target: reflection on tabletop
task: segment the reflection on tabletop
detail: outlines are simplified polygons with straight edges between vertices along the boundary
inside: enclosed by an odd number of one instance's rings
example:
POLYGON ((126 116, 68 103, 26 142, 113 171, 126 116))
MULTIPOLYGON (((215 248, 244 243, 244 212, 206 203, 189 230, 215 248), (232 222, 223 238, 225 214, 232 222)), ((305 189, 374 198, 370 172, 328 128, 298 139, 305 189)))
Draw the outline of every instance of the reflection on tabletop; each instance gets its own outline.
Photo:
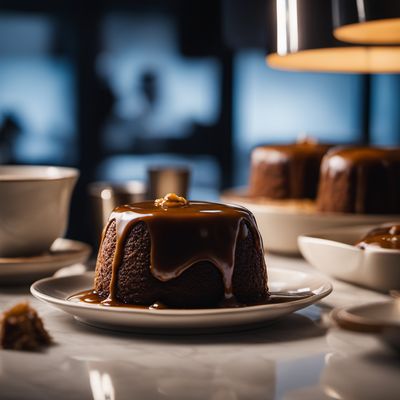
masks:
POLYGON ((254 354, 247 356, 243 354, 219 354, 211 363, 203 352, 192 354, 190 362, 185 355, 158 352, 154 350, 153 354, 137 351, 130 361, 82 358, 56 357, 27 353, 12 354, 8 352, 2 352, 0 381, 3 399, 19 399, 28 397, 33 400, 46 398, 107 400, 116 399, 215 399, 273 399, 275 390, 275 368, 274 361, 269 360, 266 356, 254 354), (21 383, 21 376, 25 377, 21 383))
POLYGON ((319 306, 312 306, 302 312, 288 316, 264 328, 229 334, 174 336, 127 334, 101 330, 77 323, 67 316, 49 308, 45 313, 46 321, 51 321, 51 328, 56 344, 41 354, 6 351, 0 352, 0 383, 2 399, 19 399, 28 397, 32 400, 46 398, 107 400, 120 399, 241 399, 363 399, 376 398, 379 393, 383 399, 391 399, 390 394, 399 393, 400 385, 398 378, 400 370, 399 359, 380 345, 375 338, 344 332, 333 327, 325 337, 326 331, 321 324, 319 306))
POLYGON ((304 400, 315 399, 336 400, 341 399, 364 400, 372 400, 377 399, 394 400, 399 398, 400 386, 400 359, 397 353, 387 350, 373 335, 361 335, 347 332, 334 328, 327 333, 327 341, 331 351, 324 356, 324 366, 321 372, 319 380, 316 385, 301 388, 287 393, 284 400, 304 400))
MULTIPOLYGON (((108 400, 127 399, 174 399, 178 400, 205 399, 271 399, 300 400, 324 399, 328 400, 341 399, 366 400, 380 398, 387 400, 397 399, 400 388, 400 361, 394 353, 386 352, 373 337, 363 337, 334 329, 327 334, 328 352, 304 354, 300 357, 276 360, 276 354, 265 349, 243 351, 237 344, 250 339, 251 332, 233 335, 225 349, 215 345, 215 335, 199 344, 191 337, 184 337, 180 346, 176 336, 165 345, 160 337, 148 345, 143 338, 143 346, 130 347, 128 343, 137 337, 120 334, 116 341, 122 342, 114 346, 115 354, 109 351, 101 355, 93 356, 93 348, 97 346, 96 341, 85 355, 68 355, 55 348, 43 354, 6 352, 0 352, 0 385, 2 389, 2 399, 21 399, 28 395, 31 400, 47 398, 108 400), (231 347, 237 335, 238 343, 231 347), (125 342, 126 347, 120 346, 125 342)), ((271 329, 284 332, 293 327, 293 323, 287 322, 288 326, 271 329)), ((255 333, 260 338, 269 336, 265 329, 255 333)))
POLYGON ((190 335, 186 336, 134 335, 101 330, 77 323, 63 314, 50 310, 53 334, 56 344, 43 353, 27 353, 7 351, 0 352, 0 385, 3 399, 20 399, 29 396, 30 400, 47 398, 108 400, 115 399, 219 399, 276 399, 276 361, 284 347, 293 353, 299 340, 322 340, 325 330, 310 316, 294 314, 286 317, 272 325, 259 329, 223 335, 190 335))

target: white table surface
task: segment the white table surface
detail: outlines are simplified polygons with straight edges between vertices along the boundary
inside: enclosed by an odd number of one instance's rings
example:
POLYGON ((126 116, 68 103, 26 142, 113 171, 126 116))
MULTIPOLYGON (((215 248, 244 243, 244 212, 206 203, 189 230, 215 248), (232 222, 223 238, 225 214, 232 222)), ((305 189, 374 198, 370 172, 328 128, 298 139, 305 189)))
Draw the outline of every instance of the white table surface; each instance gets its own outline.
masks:
MULTIPOLYGON (((288 399, 292 400, 333 399, 372 399, 387 400, 400 398, 400 358, 380 344, 374 336, 345 332, 335 328, 327 328, 327 314, 332 307, 358 304, 388 299, 387 296, 333 280, 334 292, 320 303, 262 328, 237 333, 190 336, 172 336, 125 334, 92 328, 76 322, 72 317, 34 299, 26 288, 0 288, 0 310, 26 299, 37 309, 57 344, 40 353, 21 352, 6 350, 0 350, 0 399, 42 399, 92 399, 96 400, 131 399, 171 399, 176 400, 205 399, 222 400, 251 399, 288 399)), ((304 260, 267 255, 267 266, 293 266, 310 269, 304 260)))

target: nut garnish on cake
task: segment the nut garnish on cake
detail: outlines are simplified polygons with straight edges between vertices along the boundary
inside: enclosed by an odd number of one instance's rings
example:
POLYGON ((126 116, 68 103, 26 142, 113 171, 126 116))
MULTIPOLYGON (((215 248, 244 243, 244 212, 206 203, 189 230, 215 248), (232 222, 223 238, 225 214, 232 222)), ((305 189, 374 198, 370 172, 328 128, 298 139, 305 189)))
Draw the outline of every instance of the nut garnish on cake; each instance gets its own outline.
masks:
POLYGON ((156 207, 160 207, 164 209, 170 208, 181 207, 188 205, 189 202, 183 197, 176 195, 178 194, 172 193, 168 193, 162 198, 156 199, 154 203, 156 207))

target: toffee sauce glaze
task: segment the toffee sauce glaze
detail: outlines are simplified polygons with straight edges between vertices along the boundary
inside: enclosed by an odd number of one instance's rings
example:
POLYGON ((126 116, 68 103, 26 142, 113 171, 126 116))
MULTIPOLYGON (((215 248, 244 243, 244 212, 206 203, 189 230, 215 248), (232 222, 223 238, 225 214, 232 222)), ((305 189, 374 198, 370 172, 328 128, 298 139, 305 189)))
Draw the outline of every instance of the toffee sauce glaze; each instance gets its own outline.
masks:
POLYGON ((372 230, 363 238, 358 242, 356 244, 357 247, 364 249, 369 246, 373 246, 387 249, 400 250, 400 224, 398 225, 383 226, 372 230))
MULTIPOLYGON (((86 291, 71 297, 89 303, 98 303, 115 306, 123 305, 116 299, 118 270, 122 261, 125 241, 133 225, 142 221, 147 225, 151 239, 150 270, 153 276, 161 281, 166 281, 176 278, 186 270, 201 261, 209 261, 219 270, 222 276, 224 287, 224 306, 238 306, 232 292, 232 280, 235 262, 236 245, 239 237, 248 234, 247 230, 251 229, 257 251, 263 252, 263 243, 253 214, 244 207, 207 202, 192 201, 188 204, 166 208, 158 207, 151 201, 120 206, 115 209, 110 216, 109 221, 103 232, 103 239, 112 221, 116 221, 117 241, 112 264, 112 275, 110 283, 110 296, 106 299, 101 299, 95 291, 86 291)), ((149 308, 163 308, 161 304, 157 306, 153 305, 149 308)))
MULTIPOLYGON (((87 304, 100 304, 106 306, 140 309, 159 310, 166 309, 170 309, 172 308, 158 302, 148 306, 144 305, 138 305, 122 303, 115 300, 113 301, 105 300, 94 290, 87 290, 78 293, 70 297, 69 300, 81 301, 87 304)), ((275 295, 266 298, 265 300, 249 304, 240 303, 233 299, 229 301, 223 301, 214 308, 236 308, 260 305, 273 304, 277 304, 291 302, 309 297, 312 297, 312 294, 301 296, 275 295)))

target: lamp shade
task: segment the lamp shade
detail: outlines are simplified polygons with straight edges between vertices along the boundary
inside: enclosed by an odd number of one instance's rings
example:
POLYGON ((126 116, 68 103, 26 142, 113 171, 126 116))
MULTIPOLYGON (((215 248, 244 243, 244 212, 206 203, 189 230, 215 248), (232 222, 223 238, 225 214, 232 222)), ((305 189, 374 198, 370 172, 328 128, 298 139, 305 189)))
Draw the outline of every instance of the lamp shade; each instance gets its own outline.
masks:
POLYGON ((331 72, 362 73, 395 73, 400 72, 400 46, 358 46, 338 41, 333 35, 333 12, 331 0, 270 0, 268 4, 267 19, 267 63, 273 68, 293 70, 331 72))
POLYGON ((333 0, 334 34, 337 39, 344 41, 353 43, 376 44, 400 44, 400 1, 396 0, 333 0))

